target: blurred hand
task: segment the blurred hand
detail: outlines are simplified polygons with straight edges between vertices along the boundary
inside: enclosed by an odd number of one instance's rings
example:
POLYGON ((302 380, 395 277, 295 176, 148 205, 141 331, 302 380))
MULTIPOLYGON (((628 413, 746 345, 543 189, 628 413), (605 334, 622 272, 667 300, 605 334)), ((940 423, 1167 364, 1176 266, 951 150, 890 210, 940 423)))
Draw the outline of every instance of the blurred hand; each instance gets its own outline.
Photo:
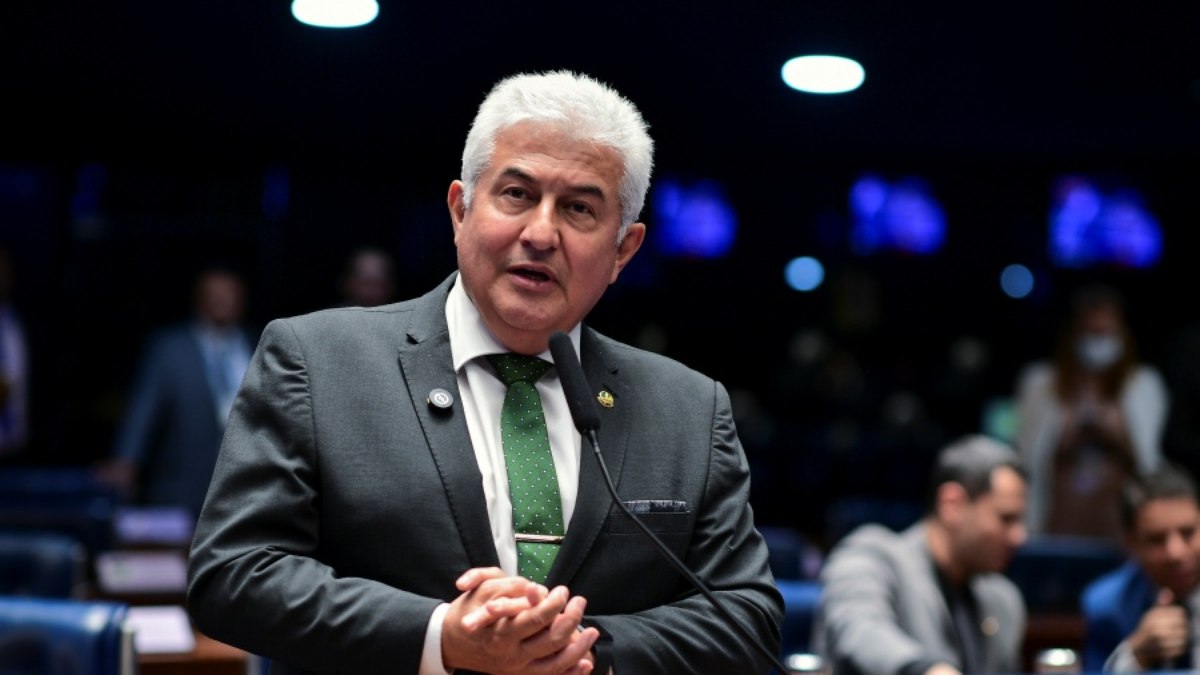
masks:
POLYGON ((958 669, 948 664, 942 663, 938 663, 926 670, 924 675, 962 675, 958 669))
POLYGON ((582 596, 571 597, 566 587, 558 587, 552 590, 521 577, 509 577, 497 568, 478 568, 467 571, 456 583, 462 594, 452 602, 443 622, 442 635, 443 664, 449 669, 469 669, 501 675, 585 675, 592 670, 591 649, 600 633, 594 628, 578 630, 587 602, 582 596))
POLYGON ((1184 608, 1173 603, 1175 599, 1172 592, 1164 588, 1159 594, 1155 605, 1144 614, 1134 634, 1130 636, 1130 645, 1135 658, 1142 667, 1148 669, 1159 666, 1182 655, 1188 644, 1189 630, 1188 619, 1184 608))

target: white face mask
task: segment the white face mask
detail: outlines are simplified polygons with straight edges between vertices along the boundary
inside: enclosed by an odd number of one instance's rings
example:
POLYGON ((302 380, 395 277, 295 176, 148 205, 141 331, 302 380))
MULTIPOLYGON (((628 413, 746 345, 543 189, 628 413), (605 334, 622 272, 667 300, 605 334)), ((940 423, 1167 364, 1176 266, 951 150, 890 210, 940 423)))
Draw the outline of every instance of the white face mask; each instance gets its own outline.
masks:
POLYGON ((1094 372, 1103 370, 1114 364, 1122 355, 1123 347, 1121 339, 1114 335, 1103 334, 1105 335, 1087 335, 1080 337, 1076 345, 1077 355, 1081 364, 1087 369, 1094 372))

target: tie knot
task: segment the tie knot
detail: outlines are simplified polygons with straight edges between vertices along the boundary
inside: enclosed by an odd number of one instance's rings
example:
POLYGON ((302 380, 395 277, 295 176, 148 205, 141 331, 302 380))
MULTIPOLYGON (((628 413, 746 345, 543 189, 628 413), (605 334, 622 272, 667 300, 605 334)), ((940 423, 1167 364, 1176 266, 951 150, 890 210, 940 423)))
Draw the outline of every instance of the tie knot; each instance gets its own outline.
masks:
POLYGON ((494 367, 498 377, 507 387, 516 382, 524 382, 532 384, 543 376, 552 364, 538 357, 509 353, 488 355, 487 357, 494 367))

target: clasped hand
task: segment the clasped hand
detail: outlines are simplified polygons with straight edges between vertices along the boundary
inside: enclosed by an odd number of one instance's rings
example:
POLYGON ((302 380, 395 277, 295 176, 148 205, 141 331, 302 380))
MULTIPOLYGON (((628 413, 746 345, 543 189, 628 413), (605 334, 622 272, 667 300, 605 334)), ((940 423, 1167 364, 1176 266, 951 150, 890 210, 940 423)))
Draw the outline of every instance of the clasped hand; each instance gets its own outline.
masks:
POLYGON ((579 630, 587 600, 581 596, 571 597, 565 585, 550 589, 522 577, 508 576, 498 568, 477 568, 466 571, 455 583, 462 594, 452 602, 445 616, 442 629, 443 665, 449 669, 466 669, 502 675, 587 675, 593 668, 591 649, 600 633, 594 628, 579 630))

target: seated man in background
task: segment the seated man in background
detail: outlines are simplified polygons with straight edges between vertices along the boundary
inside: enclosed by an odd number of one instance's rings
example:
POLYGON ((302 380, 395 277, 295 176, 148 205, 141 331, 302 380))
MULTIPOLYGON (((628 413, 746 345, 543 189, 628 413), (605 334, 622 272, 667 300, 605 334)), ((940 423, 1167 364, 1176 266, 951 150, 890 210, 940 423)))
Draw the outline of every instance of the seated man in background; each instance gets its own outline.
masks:
POLYGON ((900 533, 875 524, 862 525, 833 547, 821 574, 823 596, 814 636, 814 646, 827 665, 830 675, 862 674, 932 674, 1016 672, 1021 670, 1021 649, 1026 619, 1025 603, 1016 586, 1000 573, 1025 539, 1026 476, 1013 449, 985 436, 968 436, 943 449, 934 466, 925 518, 900 533))
POLYGON ((1131 560, 1121 567, 1093 581, 1085 590, 1081 601, 1086 623, 1084 671, 1139 672, 1150 670, 1190 670, 1195 661, 1191 621, 1200 602, 1197 586, 1200 581, 1200 510, 1194 480, 1179 466, 1167 466, 1140 479, 1131 479, 1122 491, 1121 516, 1131 560))

